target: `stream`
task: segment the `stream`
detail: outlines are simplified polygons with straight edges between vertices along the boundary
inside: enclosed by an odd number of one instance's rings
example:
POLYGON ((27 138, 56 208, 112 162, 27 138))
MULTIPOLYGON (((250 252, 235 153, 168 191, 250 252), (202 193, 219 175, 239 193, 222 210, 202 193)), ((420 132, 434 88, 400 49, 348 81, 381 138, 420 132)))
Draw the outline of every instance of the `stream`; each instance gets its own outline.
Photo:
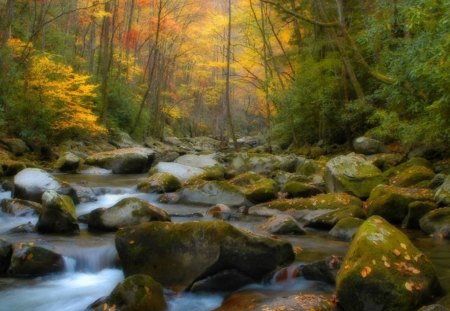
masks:
MULTIPOLYGON (((8 230, 27 222, 36 223, 38 217, 13 217, 0 213, 0 238, 13 242, 45 241, 53 245, 58 252, 65 256, 66 269, 64 273, 30 279, 0 278, 0 311, 18 310, 25 311, 81 311, 98 299, 109 294, 112 290, 124 277, 117 261, 117 255, 114 245, 114 233, 93 233, 88 231, 86 226, 80 225, 81 233, 77 236, 65 236, 30 234, 6 234, 8 230)), ((173 223, 205 219, 201 217, 181 217, 185 214, 205 213, 205 207, 182 205, 166 205, 157 202, 158 195, 138 193, 135 189, 138 182, 146 176, 142 175, 102 175, 57 175, 62 179, 71 183, 79 183, 83 186, 108 190, 97 196, 97 201, 79 204, 76 209, 79 216, 99 207, 109 207, 126 197, 140 197, 178 217, 172 217, 173 223)), ((322 259, 330 255, 345 255, 349 243, 332 240, 326 236, 328 232, 309 230, 306 236, 285 236, 295 246, 300 246, 303 250, 301 256, 302 264, 322 259)), ((415 231, 408 233, 414 243, 431 258, 446 290, 450 291, 450 240, 435 240, 415 231)), ((303 293, 321 293, 327 295, 333 294, 333 288, 320 282, 308 281, 302 278, 289 279, 282 283, 254 284, 244 289, 276 294, 303 293)), ((184 311, 188 310, 203 311, 212 310, 220 306, 224 298, 221 294, 212 295, 183 293, 176 295, 168 292, 166 296, 170 311, 184 311)), ((261 233, 257 227, 266 219, 257 217, 249 217, 230 222, 238 227, 261 233)), ((0 192, 0 200, 11 197, 11 192, 0 192)))

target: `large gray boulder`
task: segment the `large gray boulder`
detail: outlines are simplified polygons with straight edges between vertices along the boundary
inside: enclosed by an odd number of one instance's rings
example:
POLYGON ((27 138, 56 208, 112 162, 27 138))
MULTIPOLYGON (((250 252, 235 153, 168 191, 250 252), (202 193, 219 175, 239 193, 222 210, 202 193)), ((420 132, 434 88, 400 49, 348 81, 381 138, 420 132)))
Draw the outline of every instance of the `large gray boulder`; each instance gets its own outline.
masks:
POLYGON ((199 155, 192 154, 189 154, 178 157, 174 162, 176 163, 192 167, 201 168, 213 167, 214 166, 219 165, 219 162, 215 159, 216 155, 215 154, 199 155))
POLYGON ((295 171, 299 160, 298 157, 292 155, 280 156, 269 154, 247 153, 236 153, 230 160, 230 168, 238 173, 245 173, 251 171, 258 174, 267 175, 273 174, 272 173, 277 170, 281 170, 291 172, 295 171))
POLYGON ((168 173, 176 177, 182 182, 194 177, 199 176, 205 173, 206 171, 200 168, 198 168, 177 163, 164 162, 160 162, 152 168, 151 173, 168 173))
POLYGON ((117 232, 115 241, 119 256, 126 276, 137 274, 148 274, 165 287, 177 290, 184 290, 190 287, 194 281, 199 281, 219 274, 226 270, 235 269, 252 280, 259 281, 279 267, 287 265, 294 260, 294 254, 291 243, 253 234, 236 228, 224 221, 202 221, 177 224, 166 222, 151 222, 132 227, 123 228, 117 232))
POLYGON ((180 197, 180 202, 184 203, 193 204, 209 205, 224 204, 233 207, 238 207, 244 205, 249 205, 245 195, 236 187, 224 181, 206 181, 200 180, 194 184, 186 187, 179 191, 180 197))
POLYGON ((42 196, 46 191, 51 190, 55 191, 60 194, 68 195, 73 199, 75 203, 78 203, 78 199, 75 191, 67 184, 59 180, 44 170, 35 168, 28 168, 19 172, 14 178, 14 186, 13 197, 16 198, 32 201, 40 203, 42 196))
POLYGON ((435 194, 435 199, 437 203, 442 205, 445 206, 450 206, 450 176, 447 176, 443 184, 438 187, 435 194))
POLYGON ((327 191, 332 193, 337 192, 349 192, 361 198, 367 198, 370 194, 371 190, 378 185, 384 182, 384 178, 380 169, 379 169, 361 156, 352 153, 347 155, 339 156, 332 159, 326 164, 325 179, 326 187, 327 191))
POLYGON ((424 216, 420 220, 420 227, 425 233, 436 235, 434 236, 450 239, 450 207, 445 208, 441 208, 431 211, 424 216))
POLYGON ((149 169, 155 158, 155 153, 152 149, 136 147, 138 148, 131 148, 121 149, 93 154, 85 160, 86 164, 96 166, 110 170, 115 174, 133 174, 144 173, 149 169))
POLYGON ((65 153, 59 157, 55 164, 55 168, 60 171, 63 172, 69 172, 76 171, 79 167, 81 162, 81 158, 75 154, 71 152, 67 152, 65 153))
POLYGON ((170 216, 163 210, 152 205, 146 201, 138 198, 125 198, 109 208, 99 208, 94 210, 86 217, 86 221, 89 226, 89 228, 110 231, 114 231, 122 227, 140 224, 145 222, 154 221, 170 221, 170 216))
POLYGON ((353 142, 353 146, 356 152, 361 154, 368 155, 374 154, 378 153, 383 152, 383 146, 381 142, 375 139, 367 137, 357 137, 353 142))

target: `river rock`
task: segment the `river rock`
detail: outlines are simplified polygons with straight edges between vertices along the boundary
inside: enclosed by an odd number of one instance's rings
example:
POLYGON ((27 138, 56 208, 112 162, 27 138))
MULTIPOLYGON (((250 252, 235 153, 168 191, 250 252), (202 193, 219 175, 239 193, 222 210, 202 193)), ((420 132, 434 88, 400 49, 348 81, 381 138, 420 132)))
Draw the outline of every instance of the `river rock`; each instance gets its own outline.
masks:
POLYGON ((42 197, 43 206, 43 210, 39 217, 36 228, 39 233, 49 233, 72 234, 80 232, 76 214, 75 206, 72 199, 68 196, 59 194, 55 191, 50 190, 45 192, 42 197))
POLYGON ((433 210, 428 213, 420 219, 420 228, 426 233, 445 238, 450 239, 450 207, 445 208, 441 208, 433 210))
POLYGON ((422 217, 429 212, 437 208, 437 206, 434 202, 426 201, 415 201, 408 204, 408 210, 407 214, 402 223, 402 228, 413 229, 419 229, 420 227, 419 222, 422 217))
POLYGON ((235 269, 253 280, 258 281, 278 267, 287 265, 294 260, 294 253, 291 244, 285 241, 268 238, 238 229, 223 221, 203 221, 176 224, 165 222, 155 222, 142 224, 134 227, 126 227, 117 232, 115 242, 123 267, 126 276, 141 273, 150 275, 164 286, 178 290, 186 289, 195 281, 207 278, 225 270, 235 269))
POLYGON ((122 227, 140 224, 145 222, 154 221, 170 221, 170 216, 163 210, 152 205, 146 201, 138 198, 125 198, 109 208, 99 208, 92 211, 87 218, 87 221, 89 228, 110 231, 114 231, 122 227))
POLYGON ((394 167, 395 167, 404 161, 404 155, 399 153, 377 153, 379 154, 375 154, 367 156, 366 155, 366 159, 381 170, 385 171, 394 167))
POLYGON ((298 158, 295 156, 290 155, 288 156, 277 156, 269 154, 245 153, 238 153, 233 156, 230 160, 231 168, 238 173, 243 173, 251 171, 259 174, 266 175, 270 175, 273 171, 280 170, 291 172, 293 172, 297 166, 298 158))
POLYGON ((250 207, 248 213, 251 215, 268 216, 272 216, 280 212, 287 212, 297 219, 301 219, 308 220, 320 215, 325 214, 331 211, 349 207, 362 207, 362 201, 358 198, 345 193, 332 193, 328 194, 320 194, 316 196, 308 198, 284 199, 278 199, 270 202, 264 203, 250 207))
POLYGON ((162 311, 167 310, 167 305, 163 293, 163 287, 149 275, 134 275, 127 278, 116 286, 109 296, 96 302, 89 307, 88 310, 97 311, 112 310, 135 311, 162 311))
POLYGON ((282 235, 286 234, 295 235, 302 235, 306 233, 302 228, 300 224, 291 216, 287 215, 283 215, 279 214, 281 215, 276 215, 269 218, 266 223, 265 223, 258 228, 267 231, 272 234, 278 234, 282 235))
POLYGON ((350 206, 331 211, 321 215, 311 218, 306 225, 308 227, 320 229, 330 230, 332 228, 337 224, 339 220, 349 217, 353 217, 361 219, 366 219, 367 217, 365 210, 361 207, 357 206, 350 206))
POLYGON ((213 152, 219 149, 222 143, 218 140, 214 139, 210 137, 202 136, 197 136, 199 137, 194 137, 189 139, 190 144, 191 143, 192 147, 195 151, 202 152, 213 152))
POLYGON ((81 160, 81 158, 71 152, 66 152, 56 161, 55 166, 56 169, 62 172, 71 172, 75 171, 79 168, 81 160))
POLYGON ((326 187, 327 191, 332 193, 337 192, 349 192, 361 198, 367 198, 374 187, 384 182, 384 177, 381 171, 375 166, 361 156, 354 154, 348 154, 350 155, 339 156, 332 159, 326 164, 325 179, 326 187))
POLYGON ((216 204, 208 209, 206 214, 218 219, 221 219, 226 220, 230 219, 232 215, 232 211, 230 207, 224 204, 216 204))
POLYGON ((53 190, 60 194, 68 195, 73 199, 75 203, 78 203, 78 199, 76 193, 72 187, 65 183, 60 181, 44 170, 33 168, 27 168, 18 173, 14 178, 14 186, 13 197, 16 198, 32 201, 40 203, 43 194, 48 190, 53 190))
POLYGON ((2 275, 6 273, 10 265, 13 248, 12 244, 2 239, 0 239, 0 275, 2 275))
POLYGON ((334 227, 330 230, 328 234, 332 237, 339 240, 346 241, 351 241, 361 225, 365 221, 359 218, 351 217, 347 217, 338 221, 334 227))
POLYGON ((437 203, 444 206, 450 206, 450 175, 446 177, 444 182, 437 189, 434 197, 437 203))
POLYGON ((224 204, 233 207, 237 207, 248 204, 246 197, 238 188, 224 181, 204 181, 200 180, 196 183, 186 187, 180 191, 180 202, 184 203, 193 204, 213 205, 218 204, 224 204))
POLYGON ((318 311, 337 311, 335 303, 329 298, 320 295, 308 294, 274 295, 276 296, 264 294, 260 292, 236 292, 224 300, 222 306, 213 311, 243 311, 241 310, 258 311, 272 310, 281 311, 309 311, 313 310, 318 311))
POLYGON ((28 147, 24 141, 18 138, 4 138, 0 140, 0 143, 4 144, 9 150, 10 152, 16 156, 20 156, 29 151, 28 147))
POLYGON ((450 310, 442 305, 438 304, 434 304, 432 305, 424 306, 417 311, 447 311, 450 310))
POLYGON ((155 153, 152 149, 146 148, 128 148, 124 149, 121 149, 93 154, 86 159, 86 164, 100 167, 105 169, 112 170, 112 174, 133 174, 144 173, 149 169, 155 158, 155 153))
POLYGON ((215 154, 199 155, 192 154, 189 154, 178 157, 174 162, 176 163, 192 167, 201 168, 214 167, 212 166, 220 165, 218 161, 215 159, 216 155, 215 154))
POLYGON ((5 199, 0 202, 2 212, 9 214, 13 216, 19 217, 36 216, 42 213, 43 208, 41 204, 35 202, 18 199, 5 199))
POLYGON ((349 311, 383 310, 390 311, 406 311, 415 310, 440 292, 440 286, 432 265, 428 258, 412 244, 410 240, 400 231, 382 218, 374 215, 366 221, 359 229, 351 244, 337 277, 337 297, 344 310, 349 311))
POLYGON ((229 181, 230 184, 237 187, 246 197, 250 202, 255 203, 259 203, 266 202, 272 200, 276 198, 277 188, 275 181, 252 172, 248 172, 240 175, 234 178, 229 181))
POLYGON ((6 232, 8 234, 15 234, 32 233, 37 233, 36 226, 34 225, 30 222, 29 222, 21 225, 19 225, 11 229, 6 232))
POLYGON ((172 192, 176 191, 181 188, 181 183, 178 178, 173 175, 169 173, 155 173, 149 177, 145 180, 139 183, 137 187, 139 191, 147 193, 153 192, 160 193, 172 192))
POLYGON ((151 173, 168 173, 174 176, 183 182, 194 177, 200 176, 205 173, 204 169, 187 166, 182 164, 165 162, 159 162, 156 166, 152 168, 151 173))
POLYGON ((301 274, 305 279, 324 282, 335 286, 336 278, 337 274, 342 264, 343 258, 340 256, 333 255, 323 260, 316 261, 305 265, 301 267, 301 274))
POLYGON ((428 189, 404 188, 386 185, 380 185, 373 189, 367 202, 367 207, 368 215, 378 215, 384 218, 390 222, 399 224, 403 222, 408 212, 408 205, 415 201, 428 202, 433 202, 433 192, 428 189))
POLYGON ((353 147, 357 153, 368 155, 379 153, 383 151, 383 146, 381 142, 375 139, 367 137, 357 137, 353 142, 353 147))
POLYGON ((64 259, 61 255, 42 245, 35 245, 31 243, 18 243, 14 245, 11 260, 11 264, 8 270, 8 274, 17 277, 35 277, 64 271, 65 267, 64 259))
POLYGON ((301 182, 294 181, 290 181, 285 184, 281 190, 282 193, 287 193, 289 199, 290 198, 305 197, 309 197, 317 195, 323 192, 316 186, 301 182))
POLYGON ((435 174, 433 170, 425 166, 410 166, 401 171, 389 180, 390 184, 395 185, 401 187, 407 187, 414 186, 425 181, 429 182, 434 178, 435 174))
POLYGON ((213 293, 222 292, 231 292, 246 285, 253 283, 254 281, 253 279, 243 274, 239 271, 235 269, 225 270, 213 275, 199 281, 194 282, 190 289, 191 292, 198 292, 205 293, 209 292, 213 293))

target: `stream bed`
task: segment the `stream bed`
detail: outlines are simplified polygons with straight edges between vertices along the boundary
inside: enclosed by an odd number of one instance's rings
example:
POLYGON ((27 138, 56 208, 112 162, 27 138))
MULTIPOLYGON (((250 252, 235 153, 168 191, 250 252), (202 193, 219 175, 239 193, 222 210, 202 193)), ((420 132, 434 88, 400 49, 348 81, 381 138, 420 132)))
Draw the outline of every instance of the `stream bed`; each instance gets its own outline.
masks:
MULTIPOLYGON (((0 238, 13 242, 45 241, 54 246, 57 252, 65 256, 66 269, 64 273, 30 279, 0 278, 0 311, 20 310, 25 311, 81 311, 98 299, 109 294, 112 290, 124 277, 119 265, 114 244, 114 233, 93 233, 88 231, 86 226, 82 225, 80 235, 74 236, 43 235, 26 233, 14 234, 5 233, 10 229, 29 222, 35 224, 38 217, 12 217, 0 213, 0 238)), ((85 214, 99 207, 109 207, 126 197, 137 197, 142 198, 176 216, 171 218, 173 222, 181 222, 206 219, 206 217, 183 217, 182 215, 207 212, 205 207, 182 205, 166 205, 157 202, 158 195, 138 193, 135 185, 146 176, 142 175, 129 175, 121 176, 113 175, 99 176, 79 175, 59 175, 58 177, 71 183, 78 183, 84 186, 107 190, 99 192, 96 202, 84 203, 77 205, 77 215, 85 214)), ((302 247, 301 264, 323 259, 331 255, 345 255, 349 243, 330 239, 326 232, 309 230, 305 236, 285 236, 294 246, 302 247)), ((444 288, 450 292, 450 241, 432 239, 419 232, 407 232, 414 243, 428 255, 434 264, 444 288)), ((334 289, 324 283, 306 280, 300 277, 282 282, 269 282, 265 284, 253 284, 243 289, 254 291, 277 294, 301 293, 319 293, 331 296, 334 289)), ((177 295, 167 292, 166 296, 170 311, 183 311, 187 310, 208 311, 220 307, 225 295, 196 294, 182 293, 177 295)), ((248 217, 230 222, 235 226, 259 233, 263 233, 257 227, 266 220, 258 217, 248 217)), ((11 192, 0 192, 0 200, 11 197, 11 192)))

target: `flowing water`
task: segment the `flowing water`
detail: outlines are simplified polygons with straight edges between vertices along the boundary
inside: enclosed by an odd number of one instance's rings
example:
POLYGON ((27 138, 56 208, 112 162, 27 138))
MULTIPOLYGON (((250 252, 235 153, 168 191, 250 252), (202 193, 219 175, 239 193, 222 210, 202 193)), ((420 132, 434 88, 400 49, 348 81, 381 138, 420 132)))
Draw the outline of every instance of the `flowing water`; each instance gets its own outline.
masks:
MULTIPOLYGON (((66 271, 60 274, 30 279, 0 278, 0 311, 20 310, 25 311, 81 311, 96 300, 109 294, 116 285, 124 276, 118 264, 113 233, 96 234, 89 232, 82 225, 80 235, 71 237, 51 235, 25 234, 11 234, 5 233, 10 229, 29 222, 33 224, 37 222, 37 217, 11 217, 0 213, 0 238, 13 242, 45 241, 53 245, 58 253, 63 254, 66 262, 66 271)), ((98 194, 96 202, 84 203, 77 205, 78 216, 87 213, 98 207, 109 207, 126 197, 140 197, 164 209, 169 213, 178 216, 171 219, 175 222, 203 219, 199 217, 182 217, 198 213, 204 214, 205 207, 178 205, 164 205, 157 202, 157 195, 136 193, 136 184, 146 176, 139 175, 119 176, 105 175, 60 175, 59 177, 69 182, 95 188, 98 194)), ((322 259, 330 255, 344 255, 349 243, 331 240, 327 237, 326 232, 316 231, 309 231, 307 235, 285 237, 295 246, 300 246, 303 250, 300 260, 305 263, 322 259)), ((283 282, 270 282, 266 284, 255 284, 248 286, 245 290, 276 294, 303 293, 314 293, 331 294, 334 288, 319 282, 307 281, 302 278, 289 278, 283 282)), ((415 243, 428 254, 439 271, 442 283, 450 284, 450 241, 434 240, 415 232, 411 235, 415 243)), ((183 293, 176 295, 167 293, 169 311, 210 311, 221 305, 224 297, 219 294, 215 295, 183 293)), ((257 217, 249 217, 232 222, 235 226, 260 233, 258 226, 265 220, 257 217)), ((0 200, 11 197, 11 192, 0 192, 0 200)))

